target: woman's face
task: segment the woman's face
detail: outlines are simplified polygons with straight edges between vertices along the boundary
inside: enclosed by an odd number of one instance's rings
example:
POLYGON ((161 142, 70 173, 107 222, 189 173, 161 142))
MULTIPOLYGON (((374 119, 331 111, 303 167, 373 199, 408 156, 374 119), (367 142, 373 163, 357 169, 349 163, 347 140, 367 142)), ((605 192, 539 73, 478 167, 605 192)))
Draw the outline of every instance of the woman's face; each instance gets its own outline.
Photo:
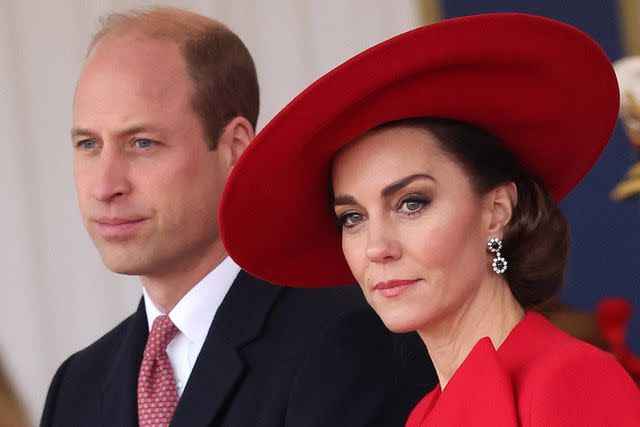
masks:
POLYGON ((468 175, 455 160, 441 150, 434 136, 424 130, 406 127, 395 127, 368 133, 341 151, 335 159, 332 178, 335 197, 335 212, 342 226, 342 246, 345 257, 367 300, 390 330, 397 332, 417 330, 464 311, 491 272, 490 259, 486 246, 491 230, 492 215, 484 196, 478 196, 473 190, 468 175))

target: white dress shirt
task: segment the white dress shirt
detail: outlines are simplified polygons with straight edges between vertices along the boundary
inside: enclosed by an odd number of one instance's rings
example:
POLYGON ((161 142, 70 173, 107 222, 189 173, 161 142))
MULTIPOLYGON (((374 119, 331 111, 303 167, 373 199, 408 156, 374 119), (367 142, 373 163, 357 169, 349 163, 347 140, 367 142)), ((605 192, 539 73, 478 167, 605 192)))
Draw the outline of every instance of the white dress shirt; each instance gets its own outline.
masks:
MULTIPOLYGON (((167 347, 167 351, 176 381, 178 396, 182 395, 194 365, 201 350, 215 315, 219 307, 240 270, 239 266, 228 256, 184 296, 168 314, 174 324, 180 331, 167 347)), ((147 318, 150 330, 156 317, 164 314, 155 305, 143 286, 143 294, 147 318)))

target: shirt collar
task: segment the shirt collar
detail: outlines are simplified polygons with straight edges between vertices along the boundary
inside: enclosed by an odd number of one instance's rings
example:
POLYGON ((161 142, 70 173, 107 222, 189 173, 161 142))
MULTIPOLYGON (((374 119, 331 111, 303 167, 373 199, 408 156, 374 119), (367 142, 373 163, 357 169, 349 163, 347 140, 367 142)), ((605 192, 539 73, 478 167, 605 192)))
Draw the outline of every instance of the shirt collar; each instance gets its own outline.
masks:
MULTIPOLYGON (((204 342, 214 317, 218 309, 241 268, 230 257, 226 257, 219 265, 206 276, 183 297, 169 313, 169 317, 177 328, 193 343, 204 342)), ((145 288, 143 286, 143 295, 148 323, 150 331, 156 317, 163 314, 152 301, 145 288)))

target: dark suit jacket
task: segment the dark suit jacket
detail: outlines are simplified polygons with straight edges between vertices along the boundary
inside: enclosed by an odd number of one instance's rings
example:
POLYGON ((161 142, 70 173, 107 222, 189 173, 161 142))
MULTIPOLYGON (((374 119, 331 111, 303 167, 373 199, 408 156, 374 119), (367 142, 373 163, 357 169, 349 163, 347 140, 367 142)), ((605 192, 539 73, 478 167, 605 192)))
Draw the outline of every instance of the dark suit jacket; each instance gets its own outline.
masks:
MULTIPOLYGON (((218 310, 175 413, 171 427, 217 426, 232 427, 315 427, 402 426, 412 408, 437 382, 425 350, 416 335, 398 335, 388 332, 373 311, 365 304, 359 289, 352 287, 317 289, 284 288, 265 283, 241 271, 218 310)), ((137 426, 137 376, 148 334, 148 325, 142 301, 137 312, 89 347, 73 355, 62 364, 52 381, 41 422, 42 427, 99 426, 118 427, 137 426)))

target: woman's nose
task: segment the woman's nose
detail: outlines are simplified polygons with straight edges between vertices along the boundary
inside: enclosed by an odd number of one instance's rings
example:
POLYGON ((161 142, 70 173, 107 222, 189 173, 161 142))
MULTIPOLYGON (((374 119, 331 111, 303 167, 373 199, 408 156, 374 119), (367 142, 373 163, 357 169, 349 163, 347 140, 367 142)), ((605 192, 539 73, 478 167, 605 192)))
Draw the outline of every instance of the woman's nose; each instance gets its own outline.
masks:
POLYGON ((386 262, 397 259, 400 257, 401 252, 400 247, 389 225, 383 221, 369 219, 368 236, 366 251, 367 257, 373 262, 386 262))

